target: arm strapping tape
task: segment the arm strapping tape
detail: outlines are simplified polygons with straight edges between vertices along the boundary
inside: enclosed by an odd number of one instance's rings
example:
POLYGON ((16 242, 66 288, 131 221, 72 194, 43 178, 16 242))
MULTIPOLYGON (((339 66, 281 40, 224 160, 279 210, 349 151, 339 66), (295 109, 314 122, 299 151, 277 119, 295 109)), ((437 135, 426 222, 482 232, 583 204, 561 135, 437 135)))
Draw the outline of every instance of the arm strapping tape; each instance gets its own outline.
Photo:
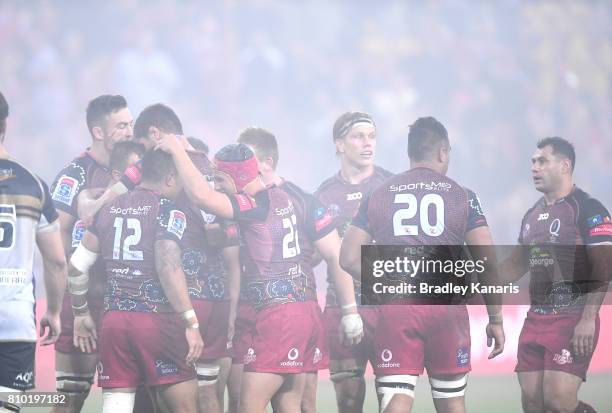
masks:
POLYGON ((80 272, 83 273, 88 273, 90 268, 95 262, 99 254, 93 252, 89 250, 81 244, 80 244, 72 255, 70 260, 70 264, 80 272))

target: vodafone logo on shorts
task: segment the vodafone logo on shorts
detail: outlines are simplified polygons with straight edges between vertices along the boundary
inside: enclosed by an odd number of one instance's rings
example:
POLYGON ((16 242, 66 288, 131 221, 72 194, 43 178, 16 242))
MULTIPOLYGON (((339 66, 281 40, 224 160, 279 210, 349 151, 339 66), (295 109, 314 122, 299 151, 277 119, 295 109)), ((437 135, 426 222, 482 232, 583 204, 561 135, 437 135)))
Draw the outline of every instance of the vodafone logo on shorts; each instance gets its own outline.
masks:
POLYGON ((110 378, 108 375, 104 375, 104 370, 102 362, 98 362, 97 366, 98 374, 99 374, 98 379, 101 380, 110 380, 110 378))
POLYGON ((393 357, 393 353, 388 349, 383 349, 381 353, 380 358, 382 359, 383 363, 378 363, 377 366, 379 368, 398 368, 400 367, 400 363, 392 363, 391 361, 393 357))
POLYGON ((553 358, 553 361, 558 364, 561 365, 569 364, 573 363, 573 358, 571 355, 570 351, 566 349, 562 349, 561 354, 555 354, 553 358))
POLYGON ((294 347, 290 349, 287 355, 287 357, 289 361, 284 361, 280 363, 281 366, 286 367, 302 367, 303 365, 303 361, 297 361, 298 357, 299 357, 299 353, 298 349, 294 347))

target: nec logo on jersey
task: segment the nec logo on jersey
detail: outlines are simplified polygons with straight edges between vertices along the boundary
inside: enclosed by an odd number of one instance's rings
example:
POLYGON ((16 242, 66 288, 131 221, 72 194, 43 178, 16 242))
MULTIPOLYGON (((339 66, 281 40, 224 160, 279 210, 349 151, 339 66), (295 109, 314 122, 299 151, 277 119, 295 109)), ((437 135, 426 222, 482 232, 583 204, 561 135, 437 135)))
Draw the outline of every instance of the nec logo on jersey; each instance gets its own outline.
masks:
POLYGON ((74 178, 67 176, 62 176, 59 180, 56 187, 53 192, 52 199, 70 206, 76 194, 79 184, 78 180, 74 178))
POLYGON ((547 220, 549 217, 549 213, 541 213, 538 218, 538 222, 539 221, 547 220))
POLYGON ((354 192, 356 193, 351 193, 347 194, 347 196, 346 200, 349 201, 359 200, 362 199, 363 195, 362 192, 354 192))
POLYGON ((169 221, 167 227, 167 231, 175 235, 181 240, 186 227, 186 217, 184 213, 180 211, 176 210, 171 210, 169 221))

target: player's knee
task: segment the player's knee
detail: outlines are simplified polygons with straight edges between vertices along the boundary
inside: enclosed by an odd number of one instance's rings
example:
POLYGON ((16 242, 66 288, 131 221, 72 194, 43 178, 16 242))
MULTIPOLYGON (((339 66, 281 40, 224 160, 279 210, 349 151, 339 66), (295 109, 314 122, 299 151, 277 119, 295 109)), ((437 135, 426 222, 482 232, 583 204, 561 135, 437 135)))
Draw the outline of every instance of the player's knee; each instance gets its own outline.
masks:
POLYGON ((353 368, 351 369, 342 370, 338 371, 335 371, 330 374, 330 380, 334 383, 339 383, 344 381, 348 379, 363 379, 365 370, 361 368, 353 368))
POLYGON ((545 411, 553 413, 574 413, 575 409, 575 404, 568 400, 563 398, 545 397, 544 400, 544 407, 545 411))
POLYGON ((198 386, 208 386, 216 384, 219 378, 220 366, 217 364, 201 363, 197 363, 197 374, 198 386))
POLYGON ((597 413, 595 409, 591 406, 588 404, 581 401, 579 401, 577 406, 573 413, 597 413))
POLYGON ((380 402, 380 410, 385 412, 385 410, 395 395, 403 395, 414 399, 414 392, 418 376, 414 375, 389 375, 376 378, 376 389, 380 402))
POLYGON ((541 392, 536 392, 538 391, 531 389, 523 390, 521 397, 523 410, 527 413, 538 413, 544 410, 544 406, 543 399, 541 392))
POLYGON ((132 413, 134 407, 136 392, 131 392, 103 391, 103 413, 132 413))
POLYGON ((76 397, 86 397, 90 390, 94 377, 90 374, 81 374, 66 372, 56 372, 56 387, 58 392, 67 394, 76 397))
POLYGON ((430 377, 429 380, 430 381, 432 397, 435 399, 445 399, 457 397, 464 397, 467 384, 467 374, 462 377, 458 379, 451 380, 441 379, 430 377))

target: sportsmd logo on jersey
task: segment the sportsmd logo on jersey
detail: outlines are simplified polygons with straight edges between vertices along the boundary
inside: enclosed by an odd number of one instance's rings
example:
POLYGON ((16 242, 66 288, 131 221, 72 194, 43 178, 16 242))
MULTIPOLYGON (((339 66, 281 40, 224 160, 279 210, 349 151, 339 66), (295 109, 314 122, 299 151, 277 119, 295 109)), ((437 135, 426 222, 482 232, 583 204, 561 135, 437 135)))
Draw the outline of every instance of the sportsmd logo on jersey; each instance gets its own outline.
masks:
POLYGON ((185 214, 181 211, 175 210, 171 210, 169 221, 167 227, 167 231, 175 235, 181 240, 186 227, 186 218, 185 214))
POLYGON ((78 189, 79 183, 77 179, 64 175, 59 179, 58 183, 53 192, 52 199, 70 206, 75 196, 78 189))

